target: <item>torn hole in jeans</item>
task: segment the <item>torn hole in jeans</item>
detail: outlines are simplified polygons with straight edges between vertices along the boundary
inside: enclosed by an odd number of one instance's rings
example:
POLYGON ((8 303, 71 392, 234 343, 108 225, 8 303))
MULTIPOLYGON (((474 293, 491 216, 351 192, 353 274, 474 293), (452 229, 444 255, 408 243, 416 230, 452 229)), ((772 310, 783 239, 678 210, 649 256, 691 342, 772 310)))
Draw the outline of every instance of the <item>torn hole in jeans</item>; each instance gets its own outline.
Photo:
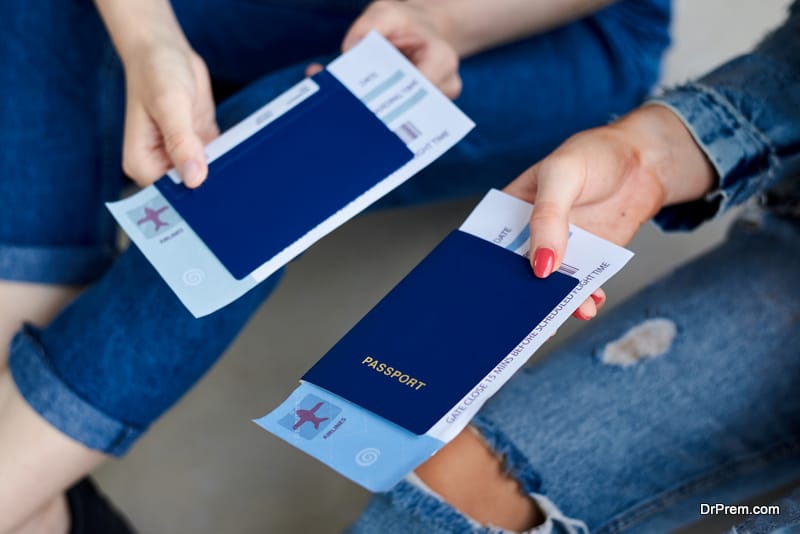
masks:
MULTIPOLYGON (((555 532, 579 533, 588 531, 584 522, 566 517, 555 504, 540 492, 541 481, 539 476, 521 452, 500 432, 488 421, 475 421, 476 426, 467 427, 472 433, 501 464, 504 475, 515 482, 522 496, 530 500, 538 510, 538 524, 524 531, 525 533, 540 534, 555 532)), ((406 498, 411 497, 407 492, 417 492, 416 510, 425 512, 425 519, 437 523, 441 520, 448 524, 448 530, 457 531, 503 533, 516 532, 483 523, 458 510, 420 478, 415 472, 406 478, 407 486, 404 491, 406 498)))

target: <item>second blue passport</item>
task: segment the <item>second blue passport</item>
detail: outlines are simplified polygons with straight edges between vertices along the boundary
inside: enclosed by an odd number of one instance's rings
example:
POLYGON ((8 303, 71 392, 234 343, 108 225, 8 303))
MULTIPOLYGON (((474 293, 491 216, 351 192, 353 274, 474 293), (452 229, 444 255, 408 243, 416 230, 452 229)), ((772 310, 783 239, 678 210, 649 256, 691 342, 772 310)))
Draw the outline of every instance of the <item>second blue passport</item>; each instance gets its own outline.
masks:
POLYGON ((527 259, 499 246, 461 231, 454 231, 303 376, 304 380, 342 397, 416 434, 424 434, 503 359, 519 342, 567 296, 578 283, 578 279, 556 272, 544 280, 535 277, 527 259))

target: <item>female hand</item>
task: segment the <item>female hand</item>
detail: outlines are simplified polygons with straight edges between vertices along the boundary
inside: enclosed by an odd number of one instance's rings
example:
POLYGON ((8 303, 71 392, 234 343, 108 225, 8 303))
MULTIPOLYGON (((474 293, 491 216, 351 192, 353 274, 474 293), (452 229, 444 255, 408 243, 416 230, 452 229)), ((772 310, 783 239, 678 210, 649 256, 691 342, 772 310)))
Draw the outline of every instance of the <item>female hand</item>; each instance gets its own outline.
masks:
MULTIPOLYGON (((342 46, 343 51, 349 50, 371 30, 375 30, 379 32, 405 55, 417 68, 449 98, 454 99, 460 94, 462 85, 458 70, 459 56, 455 49, 445 37, 445 21, 442 10, 436 10, 436 3, 414 0, 403 1, 393 0, 379 0, 370 4, 361 16, 355 21, 346 34, 342 46)), ((307 72, 310 76, 322 68, 318 65, 311 65, 307 72)))
MULTIPOLYGON (((529 169, 506 187, 505 191, 535 205, 531 220, 531 257, 533 270, 537 276, 544 278, 559 267, 567 246, 569 221, 619 245, 628 243, 643 223, 651 218, 665 205, 698 198, 711 187, 714 177, 713 169, 680 120, 669 110, 660 106, 647 106, 608 126, 580 133, 570 138, 549 156, 529 169)), ((597 312, 596 302, 587 299, 575 313, 583 318, 593 318, 597 312)))
POLYGON ((215 109, 208 72, 203 61, 189 46, 179 34, 154 41, 124 57, 127 92, 127 99, 123 151, 123 170, 140 186, 150 185, 172 167, 176 167, 186 187, 198 187, 206 177, 208 170, 203 146, 220 134, 215 119, 215 109))

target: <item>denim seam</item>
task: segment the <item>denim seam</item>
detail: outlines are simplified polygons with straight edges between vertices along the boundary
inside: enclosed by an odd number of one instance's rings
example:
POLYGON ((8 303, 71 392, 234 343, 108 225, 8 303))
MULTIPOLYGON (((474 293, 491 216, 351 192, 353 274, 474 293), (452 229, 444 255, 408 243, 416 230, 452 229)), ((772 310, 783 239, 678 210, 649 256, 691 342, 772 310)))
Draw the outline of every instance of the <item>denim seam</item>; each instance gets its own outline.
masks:
MULTIPOLYGON (((759 146, 766 149, 769 166, 767 170, 754 179, 755 183, 761 188, 767 177, 772 173, 772 169, 774 169, 780 165, 776 150, 770 139, 756 124, 749 120, 743 115, 739 109, 732 105, 728 99, 715 89, 698 83, 689 84, 689 87, 704 93, 725 111, 731 115, 735 121, 737 125, 742 126, 745 131, 754 141, 753 146, 758 150, 759 146)), ((720 181, 724 184, 724 178, 720 181)))
POLYGON ((756 466, 787 457, 800 452, 800 440, 791 440, 780 443, 764 452, 758 452, 732 460, 713 470, 663 492, 653 498, 647 499, 619 514, 594 531, 598 533, 611 534, 623 531, 638 523, 657 512, 667 508, 676 502, 701 490, 716 486, 722 481, 731 478, 731 471, 749 470, 747 466, 756 466))

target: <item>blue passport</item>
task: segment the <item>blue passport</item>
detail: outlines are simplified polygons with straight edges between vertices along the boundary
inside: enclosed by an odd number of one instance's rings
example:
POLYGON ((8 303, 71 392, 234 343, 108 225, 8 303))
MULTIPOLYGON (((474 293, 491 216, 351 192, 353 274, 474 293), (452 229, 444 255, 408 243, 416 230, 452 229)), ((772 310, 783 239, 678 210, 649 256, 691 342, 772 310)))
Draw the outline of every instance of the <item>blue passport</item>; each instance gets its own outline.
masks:
POLYGON ((579 280, 557 271, 546 279, 535 278, 527 258, 457 229, 442 242, 323 357, 302 378, 417 435, 424 434, 479 382, 539 323, 574 289, 579 280))
POLYGON ((413 154, 402 140, 393 132, 331 73, 324 69, 312 78, 320 86, 318 91, 209 165, 208 179, 199 189, 191 190, 165 176, 155 186, 234 277, 240 281, 257 268, 413 158, 413 154))

